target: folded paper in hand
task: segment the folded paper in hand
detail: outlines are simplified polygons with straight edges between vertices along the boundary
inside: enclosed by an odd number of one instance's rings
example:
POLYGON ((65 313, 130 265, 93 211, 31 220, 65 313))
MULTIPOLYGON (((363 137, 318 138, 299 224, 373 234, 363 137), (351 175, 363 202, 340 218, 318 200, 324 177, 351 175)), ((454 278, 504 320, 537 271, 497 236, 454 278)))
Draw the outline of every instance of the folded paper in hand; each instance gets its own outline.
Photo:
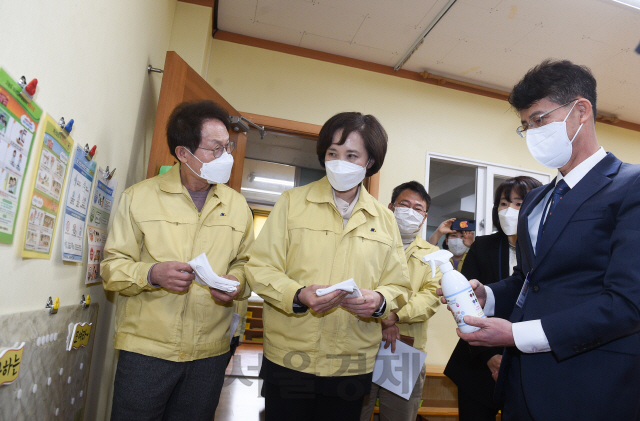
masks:
POLYGON ((360 291, 353 278, 347 280, 331 286, 329 287, 316 290, 316 295, 321 296, 325 295, 337 290, 341 290, 346 291, 351 293, 345 297, 350 298, 361 297, 362 295, 360 291))
POLYGON ((237 287, 240 283, 236 281, 224 278, 216 274, 211 267, 205 253, 204 253, 187 263, 192 267, 196 275, 194 280, 204 286, 213 288, 225 292, 232 293, 236 291, 237 287))

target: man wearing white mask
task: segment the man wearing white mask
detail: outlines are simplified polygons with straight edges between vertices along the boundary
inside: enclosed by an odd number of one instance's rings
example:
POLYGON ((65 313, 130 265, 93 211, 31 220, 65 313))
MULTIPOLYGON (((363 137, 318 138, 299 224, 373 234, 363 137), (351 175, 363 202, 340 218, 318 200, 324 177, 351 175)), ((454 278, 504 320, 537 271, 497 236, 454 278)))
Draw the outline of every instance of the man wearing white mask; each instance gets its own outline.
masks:
MULTIPOLYGON (((381 321, 383 329, 382 333, 386 348, 391 347, 392 352, 395 352, 395 341, 399 340, 426 353, 428 321, 436 312, 440 304, 435 292, 442 276, 439 268, 433 277, 430 266, 423 263, 421 259, 426 255, 439 250, 437 246, 430 244, 421 237, 420 232, 425 221, 431 200, 423 185, 414 180, 395 187, 388 208, 394 212, 404 247, 413 293, 407 304, 400 309, 390 312, 388 318, 381 321)), ((426 375, 426 367, 423 367, 413 389, 410 398, 407 400, 373 383, 369 396, 364 398, 360 421, 369 421, 377 399, 379 403, 380 421, 415 421, 422 397, 422 391, 426 375)))
POLYGON ((251 211, 242 195, 227 186, 233 164, 233 144, 229 138, 229 115, 223 108, 210 101, 181 104, 174 110, 167 125, 168 146, 172 154, 179 162, 166 173, 138 183, 123 192, 105 247, 105 259, 100 266, 105 290, 118 291, 114 345, 120 351, 114 386, 112 420, 136 420, 149 419, 210 421, 214 416, 223 383, 230 345, 230 326, 233 310, 231 303, 245 289, 244 265, 248 259, 247 250, 253 241, 253 220, 251 211), (195 275, 187 262, 204 253, 215 274, 240 283, 235 292, 225 292, 193 283, 195 275))
POLYGON ((460 337, 473 345, 506 347, 496 385, 496 396, 504 400, 503 420, 640 420, 640 264, 637 241, 640 230, 640 167, 622 162, 599 146, 596 135, 596 81, 588 68, 565 61, 545 61, 529 71, 513 89, 509 101, 519 113, 522 125, 517 129, 534 158, 542 164, 558 170, 558 175, 550 184, 530 191, 522 204, 518 219, 517 265, 512 276, 486 287, 477 281, 471 281, 477 296, 488 318, 482 319, 465 316, 465 322, 481 329, 469 334, 459 333, 460 337))

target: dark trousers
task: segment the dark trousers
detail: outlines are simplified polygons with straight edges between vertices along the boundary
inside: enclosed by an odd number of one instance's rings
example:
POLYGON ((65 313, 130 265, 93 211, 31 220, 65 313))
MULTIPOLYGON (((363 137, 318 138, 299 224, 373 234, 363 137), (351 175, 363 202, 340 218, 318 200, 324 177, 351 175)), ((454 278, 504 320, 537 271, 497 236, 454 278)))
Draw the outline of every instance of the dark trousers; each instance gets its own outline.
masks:
POLYGON ((527 403, 524 394, 521 378, 521 369, 519 352, 514 352, 507 375, 507 381, 505 387, 505 403, 502 412, 502 421, 534 421, 529 411, 527 403))
POLYGON ((311 392, 298 391, 294 392, 291 387, 283 387, 264 381, 263 386, 263 394, 265 398, 265 421, 298 421, 302 420, 309 421, 359 421, 363 402, 364 396, 351 400, 347 400, 337 396, 328 396, 311 392))
POLYGON ((489 407, 484 405, 476 400, 473 392, 469 393, 463 388, 458 388, 458 395, 459 421, 495 421, 498 410, 496 407, 489 407))
POLYGON ((186 420, 195 421, 212 421, 215 414, 224 380, 224 373, 229 357, 228 353, 219 356, 188 362, 174 362, 120 350, 114 385, 114 391, 111 421, 145 421, 149 420, 178 421, 186 420))

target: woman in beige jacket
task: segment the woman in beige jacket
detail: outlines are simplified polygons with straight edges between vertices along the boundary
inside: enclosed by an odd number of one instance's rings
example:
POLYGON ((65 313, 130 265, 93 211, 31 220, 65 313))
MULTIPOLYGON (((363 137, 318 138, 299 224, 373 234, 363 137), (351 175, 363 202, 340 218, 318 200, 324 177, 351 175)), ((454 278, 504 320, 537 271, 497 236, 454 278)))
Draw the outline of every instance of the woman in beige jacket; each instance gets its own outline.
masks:
POLYGON ((264 356, 261 372, 264 383, 266 420, 358 420, 364 396, 369 393, 375 359, 381 340, 380 320, 407 303, 411 287, 399 232, 393 214, 373 198, 362 186, 363 179, 378 172, 384 160, 387 142, 386 133, 374 116, 351 112, 338 114, 327 121, 321 130, 317 145, 318 158, 327 171, 327 177, 305 186, 285 191, 276 204, 253 247, 245 270, 251 289, 264 298, 264 356), (354 280, 362 296, 348 299, 346 291, 336 291, 320 296, 318 290, 350 279, 354 280))

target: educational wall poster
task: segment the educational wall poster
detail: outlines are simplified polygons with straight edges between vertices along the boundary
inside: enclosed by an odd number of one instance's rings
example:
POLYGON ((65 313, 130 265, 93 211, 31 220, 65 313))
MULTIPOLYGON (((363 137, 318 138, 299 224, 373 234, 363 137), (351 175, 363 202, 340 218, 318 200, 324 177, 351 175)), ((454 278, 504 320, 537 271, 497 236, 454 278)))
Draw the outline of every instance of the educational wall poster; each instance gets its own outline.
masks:
POLYGON ((91 190, 96 168, 96 162, 87 158, 87 155, 82 148, 77 146, 69 179, 69 186, 67 190, 64 216, 63 229, 62 257, 64 261, 78 262, 82 262, 84 247, 84 242, 85 224, 87 217, 90 200, 91 190))
POLYGON ((27 102, 20 94, 22 87, 0 67, 0 243, 12 244, 14 235, 16 218, 18 213, 24 175, 29 162, 30 153, 36 131, 43 111, 33 101, 27 102))
POLYGON ((68 134, 64 134, 53 118, 46 114, 43 123, 45 129, 40 131, 38 138, 40 148, 36 154, 37 160, 36 175, 28 203, 28 215, 24 245, 21 257, 49 259, 54 238, 65 177, 74 142, 68 134))
POLYGON ((113 178, 109 181, 103 176, 104 170, 99 168, 94 189, 89 212, 89 218, 87 224, 88 253, 87 254, 87 271, 85 279, 85 284, 89 284, 101 282, 100 271, 100 263, 104 257, 104 246, 106 242, 108 224, 114 200, 115 193, 117 188, 117 180, 113 178))

